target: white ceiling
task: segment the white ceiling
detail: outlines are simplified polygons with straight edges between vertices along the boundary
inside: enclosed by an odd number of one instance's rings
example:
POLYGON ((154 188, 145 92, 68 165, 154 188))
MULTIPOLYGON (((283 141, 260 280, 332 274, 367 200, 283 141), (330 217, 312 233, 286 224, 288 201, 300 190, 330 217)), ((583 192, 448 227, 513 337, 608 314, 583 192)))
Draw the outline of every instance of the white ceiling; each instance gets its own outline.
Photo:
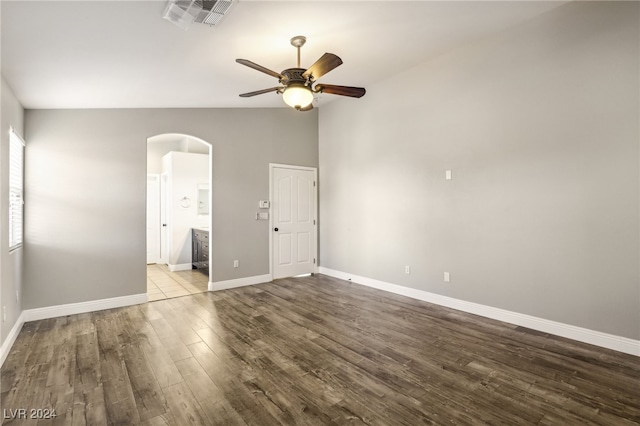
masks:
MULTIPOLYGON (((320 79, 323 83, 366 87, 454 48, 523 22, 558 6, 564 2, 524 1, 471 2, 455 1, 282 1, 240 0, 217 28, 195 23, 185 32, 161 17, 166 1, 13 1, 1 0, 1 66, 3 75, 25 108, 254 107, 284 107, 280 96, 272 93, 241 99, 237 94, 277 86, 274 78, 236 63, 235 58, 247 59, 278 72, 296 65, 296 51, 288 42, 293 35, 305 35, 308 41, 302 50, 302 67, 308 67, 325 52, 336 53, 345 63, 320 79)), ((318 97, 320 106, 336 96, 325 94, 318 97)))

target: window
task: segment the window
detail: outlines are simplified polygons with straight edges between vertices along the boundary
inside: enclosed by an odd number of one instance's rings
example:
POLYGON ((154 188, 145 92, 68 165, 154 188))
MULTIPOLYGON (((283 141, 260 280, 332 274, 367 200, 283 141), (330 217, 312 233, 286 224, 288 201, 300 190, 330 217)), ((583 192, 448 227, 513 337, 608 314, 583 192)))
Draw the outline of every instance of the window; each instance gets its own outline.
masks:
POLYGON ((22 245, 23 237, 23 205, 24 153, 25 144, 21 137, 11 127, 10 132, 9 163, 9 246, 10 250, 18 248, 22 245))

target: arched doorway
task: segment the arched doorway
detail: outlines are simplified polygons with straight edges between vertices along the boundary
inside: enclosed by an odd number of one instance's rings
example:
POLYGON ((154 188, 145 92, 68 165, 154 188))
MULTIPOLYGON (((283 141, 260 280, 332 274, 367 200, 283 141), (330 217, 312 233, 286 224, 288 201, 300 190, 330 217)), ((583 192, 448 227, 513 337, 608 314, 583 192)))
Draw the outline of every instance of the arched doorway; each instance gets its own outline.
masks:
POLYGON ((211 274, 210 249, 211 209, 212 204, 211 183, 212 176, 211 167, 212 144, 191 135, 176 133, 168 133, 149 137, 147 143, 147 283, 149 301, 207 291, 211 274), (199 239, 206 241, 196 244, 199 239))

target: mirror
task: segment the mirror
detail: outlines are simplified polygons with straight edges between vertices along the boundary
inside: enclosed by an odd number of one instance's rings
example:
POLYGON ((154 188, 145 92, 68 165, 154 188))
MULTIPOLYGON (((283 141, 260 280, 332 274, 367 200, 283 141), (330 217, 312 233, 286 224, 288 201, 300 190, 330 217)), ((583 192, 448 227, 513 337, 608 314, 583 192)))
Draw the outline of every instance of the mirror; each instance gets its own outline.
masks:
POLYGON ((209 184, 198 184, 197 189, 198 198, 197 211, 197 215, 208 215, 210 210, 209 201, 209 184))

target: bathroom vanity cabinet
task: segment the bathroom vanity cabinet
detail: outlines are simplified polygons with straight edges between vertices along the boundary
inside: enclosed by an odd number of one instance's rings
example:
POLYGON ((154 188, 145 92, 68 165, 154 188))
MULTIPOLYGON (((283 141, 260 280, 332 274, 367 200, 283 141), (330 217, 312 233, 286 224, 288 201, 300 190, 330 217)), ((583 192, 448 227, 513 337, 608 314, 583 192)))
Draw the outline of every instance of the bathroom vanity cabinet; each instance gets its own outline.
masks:
POLYGON ((209 231, 207 230, 194 228, 192 231, 192 265, 193 269, 199 269, 208 274, 209 270, 209 231))

